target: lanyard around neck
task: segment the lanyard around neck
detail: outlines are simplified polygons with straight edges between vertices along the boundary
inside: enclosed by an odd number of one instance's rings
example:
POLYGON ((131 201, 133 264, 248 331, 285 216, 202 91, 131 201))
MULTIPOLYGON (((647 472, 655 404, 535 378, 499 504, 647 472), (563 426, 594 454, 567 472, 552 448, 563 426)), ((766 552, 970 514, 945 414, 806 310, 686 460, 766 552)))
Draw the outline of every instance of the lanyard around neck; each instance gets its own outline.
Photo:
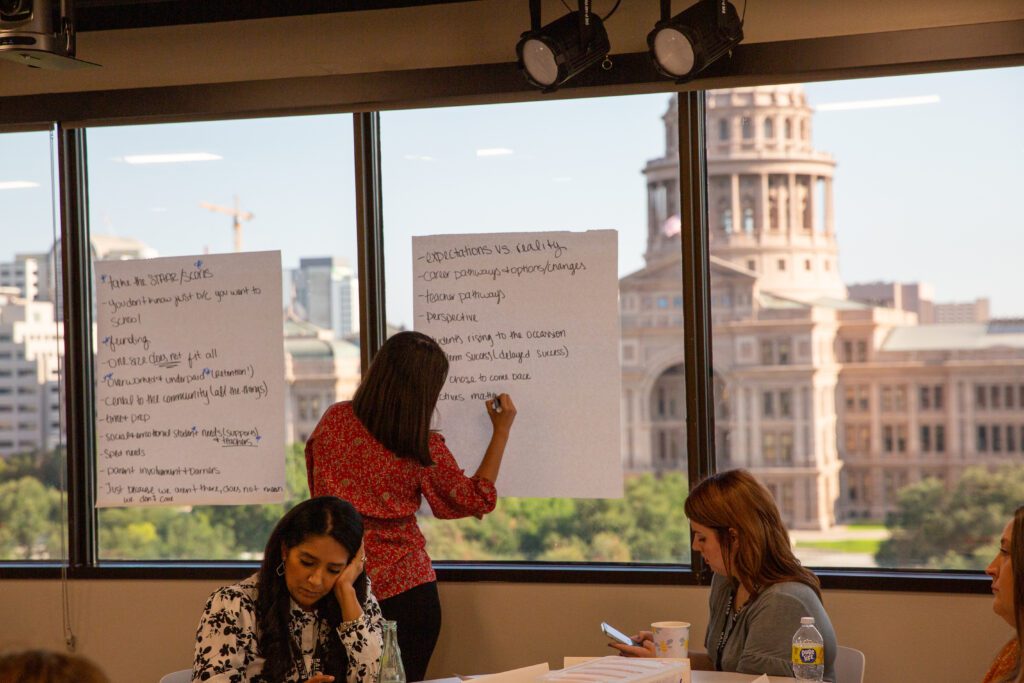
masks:
POLYGON ((302 646, 302 634, 305 630, 305 626, 298 634, 298 641, 296 644, 294 636, 292 640, 296 647, 295 667, 300 676, 300 680, 304 682, 321 672, 320 667, 323 654, 321 644, 321 628, 322 624, 320 618, 314 615, 315 622, 313 648, 310 667, 307 671, 305 660, 305 652, 302 646))

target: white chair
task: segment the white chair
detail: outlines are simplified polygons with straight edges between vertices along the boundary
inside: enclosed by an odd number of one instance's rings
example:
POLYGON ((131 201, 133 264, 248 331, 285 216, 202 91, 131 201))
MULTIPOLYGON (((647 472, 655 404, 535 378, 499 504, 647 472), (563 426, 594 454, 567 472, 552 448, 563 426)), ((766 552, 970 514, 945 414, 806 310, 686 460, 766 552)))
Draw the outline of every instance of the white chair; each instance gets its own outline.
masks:
POLYGON ((836 683, 863 683, 866 658, 863 652, 854 648, 842 646, 838 646, 834 665, 836 676, 836 683))
POLYGON ((160 679, 159 683, 192 683, 192 676, 193 670, 190 668, 184 670, 176 671, 165 675, 160 679))

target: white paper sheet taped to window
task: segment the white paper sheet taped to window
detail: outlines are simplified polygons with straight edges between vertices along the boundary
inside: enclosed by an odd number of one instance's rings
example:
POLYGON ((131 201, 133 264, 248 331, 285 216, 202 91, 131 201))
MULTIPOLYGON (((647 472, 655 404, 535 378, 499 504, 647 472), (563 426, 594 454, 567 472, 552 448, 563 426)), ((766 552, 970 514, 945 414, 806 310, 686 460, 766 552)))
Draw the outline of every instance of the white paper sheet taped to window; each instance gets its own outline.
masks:
POLYGON ((601 498, 618 498, 623 496, 622 440, 620 431, 621 383, 616 231, 592 230, 583 232, 495 233, 413 237, 414 307, 415 329, 436 338, 450 360, 449 376, 438 400, 435 424, 462 467, 470 473, 476 470, 492 435, 483 400, 507 391, 518 410, 497 484, 501 496, 601 498))
POLYGON ((630 683, 691 683, 690 663, 688 659, 645 659, 616 656, 609 656, 595 659, 546 674, 537 680, 546 682, 599 683, 617 682, 630 683))
POLYGON ((97 507, 217 504, 256 504, 280 502, 285 499, 285 396, 280 251, 95 261, 97 326, 96 375, 97 507))

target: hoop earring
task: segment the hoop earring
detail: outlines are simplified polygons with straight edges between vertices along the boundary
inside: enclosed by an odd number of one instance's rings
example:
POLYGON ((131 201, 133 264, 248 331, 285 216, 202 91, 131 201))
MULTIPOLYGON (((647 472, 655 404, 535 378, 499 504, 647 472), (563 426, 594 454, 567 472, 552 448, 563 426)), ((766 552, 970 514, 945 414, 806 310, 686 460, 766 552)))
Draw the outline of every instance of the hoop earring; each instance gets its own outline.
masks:
POLYGON ((279 576, 284 576, 285 572, 285 564, 283 560, 282 560, 275 570, 275 573, 279 576))

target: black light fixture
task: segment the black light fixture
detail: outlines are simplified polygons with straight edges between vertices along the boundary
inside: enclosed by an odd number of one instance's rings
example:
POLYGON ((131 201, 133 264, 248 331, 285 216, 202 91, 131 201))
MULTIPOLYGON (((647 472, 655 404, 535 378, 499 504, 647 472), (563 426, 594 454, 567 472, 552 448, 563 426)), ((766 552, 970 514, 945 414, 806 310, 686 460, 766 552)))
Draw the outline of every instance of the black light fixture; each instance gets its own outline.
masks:
POLYGON ((742 22, 734 6, 727 0, 700 0, 676 16, 671 17, 671 0, 661 0, 661 18, 647 37, 648 45, 658 71, 679 83, 690 80, 712 63, 732 50, 743 39, 742 22))
POLYGON ((590 11, 591 0, 579 0, 579 9, 541 27, 541 0, 529 0, 531 29, 523 34, 516 46, 518 65, 529 83, 547 92, 553 91, 569 79, 595 64, 606 60, 610 47, 608 37, 602 21, 599 16, 590 11))
POLYGON ((73 0, 0 0, 0 58, 22 64, 31 68, 62 69, 76 69, 100 66, 93 63, 75 59, 76 45, 73 0))

